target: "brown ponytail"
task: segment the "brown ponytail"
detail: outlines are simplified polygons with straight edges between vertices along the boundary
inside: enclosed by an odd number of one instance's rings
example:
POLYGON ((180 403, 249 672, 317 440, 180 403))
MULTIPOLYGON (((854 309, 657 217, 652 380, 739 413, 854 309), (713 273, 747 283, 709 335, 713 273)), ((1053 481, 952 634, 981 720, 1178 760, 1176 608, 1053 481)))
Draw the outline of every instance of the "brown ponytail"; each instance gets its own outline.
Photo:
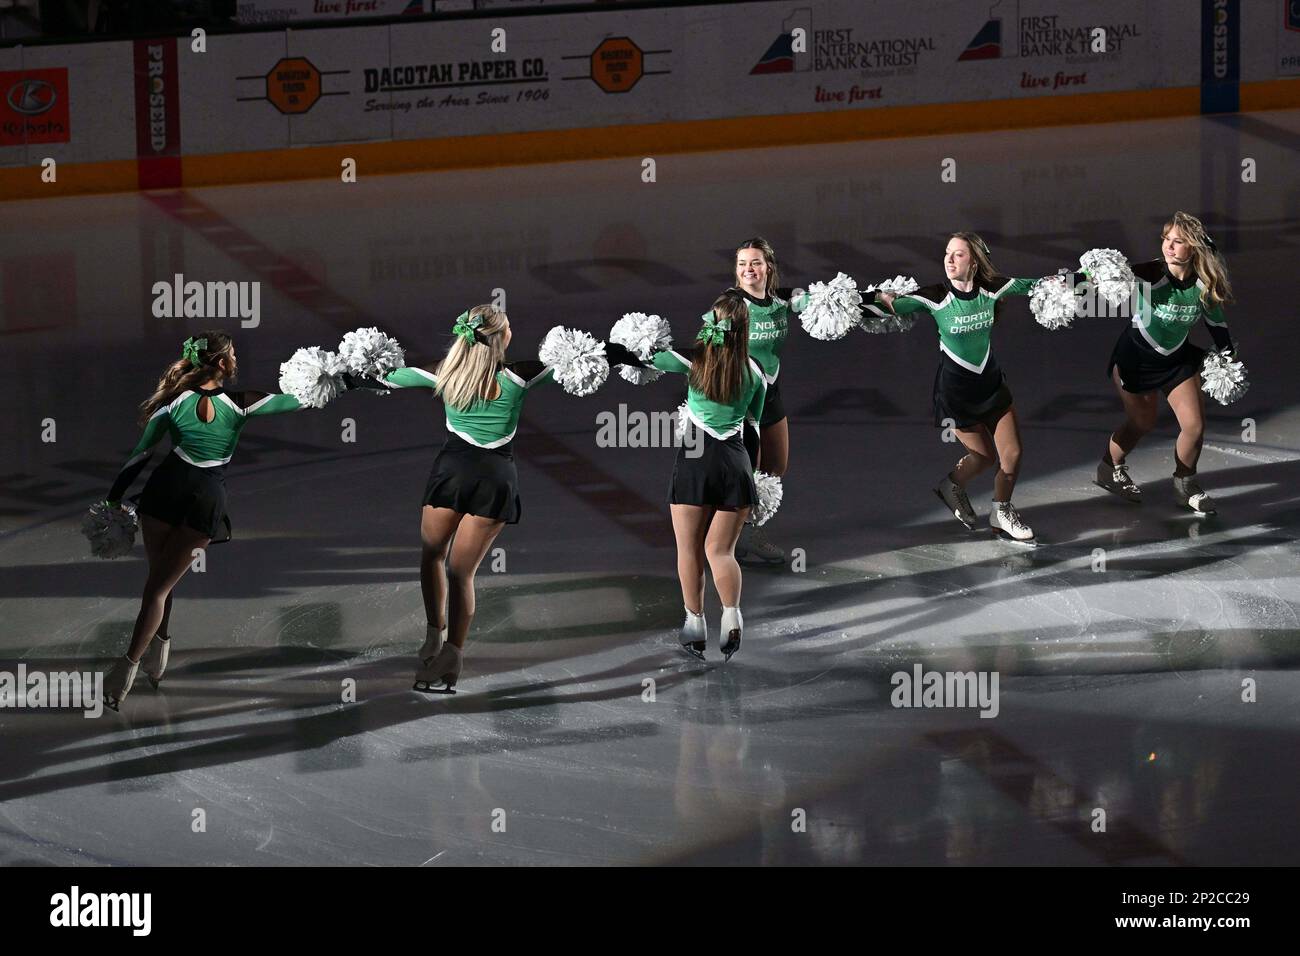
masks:
MULTIPOLYGON (((966 243, 976 270, 973 279, 975 289, 990 289, 997 275, 991 260, 991 253, 988 245, 977 233, 969 231, 950 232, 949 239, 957 239, 966 243)), ((994 322, 1000 318, 1005 302, 999 299, 994 306, 994 322)))
POLYGON ((224 358, 233 360, 233 339, 223 331, 211 330, 197 333, 193 340, 206 339, 206 347, 198 350, 199 361, 197 365, 188 358, 183 357, 172 363, 161 376, 152 395, 140 404, 140 424, 147 422, 158 409, 167 405, 179 394, 204 382, 216 375, 225 375, 218 363, 224 358))
POLYGON ((733 402, 742 393, 749 364, 748 348, 749 330, 748 304, 739 290, 733 288, 725 291, 713 304, 713 313, 716 321, 727 320, 729 325, 721 345, 703 344, 698 359, 692 363, 689 378, 690 385, 710 400, 725 404, 733 402))

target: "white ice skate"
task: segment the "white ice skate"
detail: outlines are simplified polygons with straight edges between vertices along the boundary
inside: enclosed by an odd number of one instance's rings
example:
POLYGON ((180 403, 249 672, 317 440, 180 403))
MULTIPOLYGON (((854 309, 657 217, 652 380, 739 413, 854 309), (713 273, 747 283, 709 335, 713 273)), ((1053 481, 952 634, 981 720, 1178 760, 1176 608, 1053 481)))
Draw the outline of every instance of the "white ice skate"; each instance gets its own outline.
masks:
POLYGON ((729 607, 723 606, 719 636, 721 652, 724 656, 724 660, 728 661, 740 649, 743 626, 743 619, 739 607, 729 607))
POLYGON ((1184 477, 1174 476, 1175 495, 1180 504, 1189 508, 1200 515, 1209 515, 1216 514, 1216 508, 1212 498, 1202 490, 1194 474, 1184 477))
POLYGON ((939 497, 949 511, 969 530, 975 530, 977 517, 965 488, 952 480, 950 476, 945 476, 938 486, 932 490, 939 497))
POLYGON ((463 661, 462 651, 454 645, 446 642, 433 658, 425 662, 417 671, 412 689, 424 693, 456 694, 455 686, 461 673, 463 661))
POLYGON ((140 666, 153 687, 157 689, 163 677, 169 661, 170 639, 165 639, 156 634, 141 659, 140 666))
POLYGON ((1008 502, 999 502, 995 501, 990 516, 990 527, 995 533, 1005 536, 1018 543, 1029 544, 1035 544, 1033 529, 1025 523, 1017 510, 1008 502))
POLYGON ((704 660, 704 654, 707 644, 707 624, 703 613, 696 613, 686 609, 686 618, 679 634, 679 642, 685 651, 700 660, 704 660))
POLYGON ((445 627, 440 629, 431 624, 426 624, 426 638, 418 653, 420 661, 427 664, 438 655, 446 641, 448 631, 445 627))
POLYGON ((103 687, 104 701, 107 707, 118 712, 121 703, 129 694, 137 676, 140 666, 140 661, 133 662, 124 657, 117 660, 105 678, 103 687))

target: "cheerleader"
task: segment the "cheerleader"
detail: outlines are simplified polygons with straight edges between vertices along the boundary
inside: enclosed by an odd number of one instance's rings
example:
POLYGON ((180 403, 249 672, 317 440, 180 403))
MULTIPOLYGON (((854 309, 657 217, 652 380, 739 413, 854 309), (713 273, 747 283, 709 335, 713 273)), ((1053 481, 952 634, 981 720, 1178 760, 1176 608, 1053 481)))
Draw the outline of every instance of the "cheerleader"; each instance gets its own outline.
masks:
POLYGON ((1096 474, 1096 485, 1129 501, 1141 501, 1141 490, 1128 473, 1125 456, 1156 426, 1159 393, 1163 393, 1180 426, 1175 445, 1174 491, 1180 504, 1202 515, 1215 514, 1215 505, 1199 484, 1195 475, 1203 441, 1204 415, 1200 370, 1206 351, 1187 341, 1196 319, 1203 319, 1217 349, 1233 349, 1222 307, 1232 301, 1226 265, 1199 218, 1178 211, 1162 228, 1162 259, 1133 266, 1137 306, 1130 326, 1121 334, 1113 350, 1107 370, 1124 405, 1125 421, 1111 435, 1096 474))
MULTIPOLYGON (((1033 532, 1010 502, 1020 466, 1021 443, 1016 412, 1006 378, 991 351, 991 332, 1001 300, 1012 295, 1027 295, 1035 280, 1002 277, 995 272, 986 243, 972 231, 951 233, 944 255, 944 281, 906 294, 877 293, 874 300, 901 317, 923 312, 933 317, 938 327, 941 358, 935 377, 933 401, 935 427, 945 427, 949 419, 967 452, 934 491, 954 516, 971 531, 975 529, 977 517, 966 490, 973 478, 996 463, 993 503, 989 521, 994 532, 1019 542, 1033 543, 1033 532)), ((886 314, 872 302, 864 305, 865 313, 882 319, 886 314)))
MULTIPOLYGON (((463 666, 463 651, 476 607, 474 581, 479 565, 506 524, 518 523, 522 511, 512 444, 525 397, 532 388, 555 379, 555 368, 540 361, 505 362, 505 354, 513 333, 506 313, 490 305, 479 305, 460 315, 453 326, 454 340, 445 357, 433 367, 405 367, 390 372, 381 380, 388 388, 431 388, 443 399, 448 436, 434 462, 422 497, 420 582, 428 625, 413 688, 423 693, 454 693, 463 666)), ((637 360, 628 350, 612 344, 604 347, 606 355, 623 363, 637 360)))
MULTIPOLYGON (((734 269, 736 287, 749 309, 749 356, 760 368, 766 392, 759 432, 758 465, 766 472, 781 478, 788 468, 789 438, 787 417, 778 380, 782 353, 788 333, 791 315, 798 304, 791 289, 779 288, 780 274, 773 247, 762 236, 743 241, 736 250, 734 269)), ((761 563, 775 565, 785 563, 785 551, 769 540, 764 530, 749 523, 744 526, 736 552, 741 558, 761 563)))
POLYGON ((703 660, 707 642, 707 628, 704 614, 705 566, 710 569, 722 606, 719 648, 727 661, 740 647, 743 625, 740 609, 741 575, 735 549, 752 507, 758 500, 752 459, 743 432, 747 424, 760 440, 765 397, 769 389, 762 366, 750 356, 752 302, 743 290, 729 289, 716 300, 697 337, 698 347, 687 354, 671 350, 655 351, 648 363, 631 357, 630 363, 688 375, 688 393, 684 414, 698 441, 683 441, 679 447, 670 486, 669 502, 677 549, 677 565, 686 616, 678 641, 687 652, 703 660))
POLYGON ((141 667, 156 689, 168 664, 170 643, 169 624, 174 588, 189 568, 195 551, 231 539, 231 525, 227 512, 225 473, 243 429, 251 417, 294 411, 304 407, 291 395, 229 390, 224 386, 236 377, 237 361, 233 339, 222 331, 207 331, 185 341, 182 356, 165 371, 152 395, 140 405, 143 434, 113 484, 106 501, 117 508, 133 482, 149 462, 154 447, 167 434, 173 439, 171 453, 154 469, 137 500, 148 568, 141 606, 126 653, 108 673, 104 687, 105 703, 115 711, 129 694, 141 667))

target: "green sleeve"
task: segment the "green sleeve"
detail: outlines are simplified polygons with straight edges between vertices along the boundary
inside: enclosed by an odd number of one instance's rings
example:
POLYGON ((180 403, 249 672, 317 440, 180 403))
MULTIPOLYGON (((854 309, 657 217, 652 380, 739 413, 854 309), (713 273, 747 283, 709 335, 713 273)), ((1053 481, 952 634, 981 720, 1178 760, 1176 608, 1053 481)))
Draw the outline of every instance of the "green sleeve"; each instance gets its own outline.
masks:
POLYGON ((766 382, 761 376, 757 376, 759 385, 751 399, 747 412, 747 418, 752 420, 756 428, 761 420, 765 401, 766 387, 766 382))
POLYGON ((143 431, 139 441, 131 453, 130 458, 134 458, 146 451, 153 448, 168 432, 170 425, 170 417, 168 409, 164 408, 149 419, 143 431))
POLYGON ((1030 290, 1038 280, 1031 278, 1015 278, 1010 280, 1010 286, 1004 289, 1001 295, 1028 295, 1030 290))
POLYGON ((304 407, 293 395, 275 393, 266 395, 249 405, 244 411, 247 417, 276 414, 300 410, 304 407))
POLYGON ((929 309, 923 302, 908 295, 900 295, 895 297, 892 303, 892 307, 894 314, 902 316, 922 312, 929 313, 929 309))
POLYGON ((1203 315, 1207 325, 1227 328, 1227 323, 1222 305, 1216 305, 1211 309, 1203 310, 1203 315))
POLYGON ((686 374, 690 369, 690 363, 674 350, 656 351, 651 359, 654 367, 662 371, 686 374))
POLYGON ((147 464, 153 447, 168 433, 170 425, 169 410, 165 407, 158 411, 149 419, 144 428, 141 437, 129 455, 128 459, 115 480, 105 500, 116 503, 120 501, 134 480, 147 464))
POLYGON ((431 372, 419 367, 403 367, 395 370, 385 375, 383 381, 393 388, 436 388, 437 384, 436 376, 431 372))

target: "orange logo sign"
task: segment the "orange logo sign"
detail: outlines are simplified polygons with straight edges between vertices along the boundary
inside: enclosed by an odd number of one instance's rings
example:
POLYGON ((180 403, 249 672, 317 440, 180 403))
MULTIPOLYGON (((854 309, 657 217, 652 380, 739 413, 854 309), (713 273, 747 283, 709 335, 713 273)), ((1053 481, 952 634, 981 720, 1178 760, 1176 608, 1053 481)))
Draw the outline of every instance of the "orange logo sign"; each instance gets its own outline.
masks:
POLYGON ((627 37, 617 37, 604 40, 591 54, 591 79, 607 93, 623 92, 631 89, 644 74, 643 51, 627 37))
POLYGON ((283 114, 295 114, 307 112, 321 96, 321 72, 304 57, 280 59, 266 76, 266 98, 283 114))

